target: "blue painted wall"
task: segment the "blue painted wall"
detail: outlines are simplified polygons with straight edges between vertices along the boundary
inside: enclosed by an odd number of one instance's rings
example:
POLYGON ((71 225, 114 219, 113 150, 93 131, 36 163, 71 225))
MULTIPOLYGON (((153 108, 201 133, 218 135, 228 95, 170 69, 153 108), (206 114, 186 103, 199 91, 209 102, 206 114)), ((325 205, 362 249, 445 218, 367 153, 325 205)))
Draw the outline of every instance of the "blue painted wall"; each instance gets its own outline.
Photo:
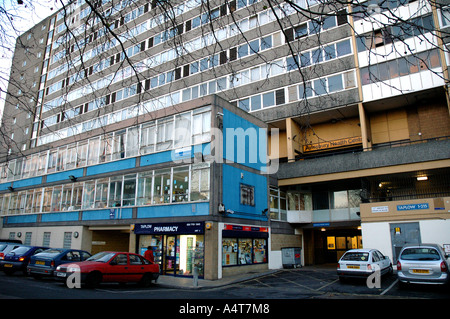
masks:
POLYGON ((134 168, 136 167, 136 158, 130 158, 128 159, 120 160, 102 164, 87 167, 86 176, 96 175, 97 174, 108 173, 112 172, 117 171, 134 168))
POLYGON ((234 211, 233 215, 225 215, 229 217, 245 218, 263 220, 267 220, 266 216, 262 214, 262 211, 268 207, 267 180, 266 176, 254 173, 244 170, 225 164, 223 164, 223 204, 225 205, 225 209, 234 211), (255 206, 246 205, 240 204, 240 183, 254 187, 255 206), (241 179, 241 172, 243 176, 241 179))
POLYGON ((123 208, 116 208, 111 210, 109 209, 97 210, 87 211, 83 211, 82 216, 82 220, 103 220, 124 219, 128 219, 132 218, 132 208, 125 208, 121 207, 123 208))
POLYGON ((31 215, 22 215, 12 216, 8 216, 7 221, 4 219, 4 223, 6 224, 25 223, 33 223, 37 221, 37 215, 33 214, 31 215))
POLYGON ((79 212, 77 211, 71 211, 73 212, 68 212, 50 213, 46 213, 42 214, 41 221, 44 222, 51 222, 72 221, 78 221, 79 217, 79 212))
POLYGON ((60 172, 52 174, 47 175, 47 181, 48 183, 52 182, 61 181, 67 181, 69 180, 69 176, 73 175, 74 177, 78 178, 83 176, 83 168, 73 170, 60 172))
POLYGON ((226 160, 241 164, 258 170, 265 171, 265 169, 267 158, 267 130, 262 130, 256 125, 225 109, 224 108, 223 125, 223 155, 226 160))
POLYGON ((146 218, 169 217, 196 216, 203 216, 209 214, 209 202, 203 202, 199 203, 195 203, 177 204, 165 205, 153 206, 139 207, 137 213, 137 218, 146 218))

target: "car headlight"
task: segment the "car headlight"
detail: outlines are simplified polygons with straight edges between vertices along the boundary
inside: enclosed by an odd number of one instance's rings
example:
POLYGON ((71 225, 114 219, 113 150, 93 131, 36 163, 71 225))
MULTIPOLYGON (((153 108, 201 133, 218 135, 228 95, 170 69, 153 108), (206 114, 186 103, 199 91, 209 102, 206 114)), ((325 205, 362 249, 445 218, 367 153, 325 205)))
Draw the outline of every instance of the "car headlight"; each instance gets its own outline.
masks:
POLYGON ((60 271, 61 270, 61 266, 57 266, 56 271, 60 271))
POLYGON ((80 268, 77 266, 70 266, 67 268, 67 272, 80 272, 80 268))

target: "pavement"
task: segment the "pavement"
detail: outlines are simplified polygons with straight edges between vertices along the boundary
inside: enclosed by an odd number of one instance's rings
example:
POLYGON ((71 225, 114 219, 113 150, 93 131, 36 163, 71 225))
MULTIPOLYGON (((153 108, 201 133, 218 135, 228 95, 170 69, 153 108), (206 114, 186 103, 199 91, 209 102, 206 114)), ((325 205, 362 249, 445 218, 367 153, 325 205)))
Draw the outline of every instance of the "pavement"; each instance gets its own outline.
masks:
POLYGON ((258 271, 254 271, 247 273, 240 273, 235 275, 227 276, 223 278, 215 280, 200 279, 194 280, 194 278, 184 277, 177 277, 165 275, 160 275, 155 285, 162 287, 170 288, 187 289, 195 289, 214 288, 221 287, 238 283, 273 274, 281 271, 281 269, 268 269, 266 270, 258 271))

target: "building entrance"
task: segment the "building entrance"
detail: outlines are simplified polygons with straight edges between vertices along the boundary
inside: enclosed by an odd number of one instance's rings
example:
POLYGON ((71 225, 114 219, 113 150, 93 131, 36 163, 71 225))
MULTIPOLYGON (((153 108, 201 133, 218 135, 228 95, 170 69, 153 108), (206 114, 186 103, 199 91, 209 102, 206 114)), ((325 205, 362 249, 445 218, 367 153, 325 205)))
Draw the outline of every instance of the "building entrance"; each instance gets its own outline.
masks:
MULTIPOLYGON (((141 229, 135 229, 136 234, 143 233, 138 237, 139 253, 143 256, 149 245, 153 249, 154 261, 160 265, 160 272, 162 275, 185 276, 194 276, 194 268, 196 268, 199 277, 203 279, 204 273, 204 235, 196 233, 195 229, 191 228, 192 233, 184 234, 176 234, 166 233, 171 231, 176 232, 185 232, 189 229, 184 228, 178 223, 177 225, 167 226, 169 224, 164 224, 164 226, 157 226, 160 224, 138 224, 141 229), (158 231, 166 232, 162 234, 145 234, 148 233, 160 232, 158 231), (150 228, 146 228, 146 225, 150 228)), ((197 230, 199 231, 203 224, 203 222, 197 230)))

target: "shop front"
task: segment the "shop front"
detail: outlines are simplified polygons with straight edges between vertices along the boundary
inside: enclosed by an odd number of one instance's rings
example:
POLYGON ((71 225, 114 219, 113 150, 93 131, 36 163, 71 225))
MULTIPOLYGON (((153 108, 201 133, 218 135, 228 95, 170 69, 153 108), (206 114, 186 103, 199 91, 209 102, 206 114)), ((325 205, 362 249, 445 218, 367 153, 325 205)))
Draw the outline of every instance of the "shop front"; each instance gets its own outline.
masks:
POLYGON ((155 262, 159 263, 160 267, 160 272, 162 275, 185 276, 193 276, 195 267, 199 278, 204 278, 204 245, 205 241, 204 234, 205 222, 181 222, 179 223, 150 223, 136 224, 134 231, 137 236, 138 252, 143 256, 149 246, 152 248, 155 262))
POLYGON ((269 231, 268 227, 259 227, 244 225, 224 224, 222 231, 222 268, 225 273, 230 272, 224 270, 233 268, 241 273, 242 269, 238 270, 239 266, 259 265, 268 264, 268 249, 269 231))

